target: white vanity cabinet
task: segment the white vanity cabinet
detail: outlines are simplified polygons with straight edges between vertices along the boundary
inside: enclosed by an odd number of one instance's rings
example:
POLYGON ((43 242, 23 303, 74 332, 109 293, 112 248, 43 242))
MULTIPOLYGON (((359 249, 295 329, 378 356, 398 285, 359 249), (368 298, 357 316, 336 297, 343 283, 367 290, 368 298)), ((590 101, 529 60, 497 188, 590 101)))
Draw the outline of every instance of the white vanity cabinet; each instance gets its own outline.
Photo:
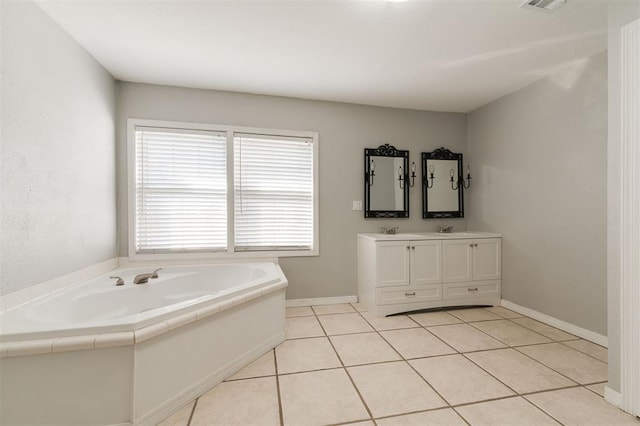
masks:
POLYGON ((454 239, 442 241, 443 247, 443 283, 488 280, 495 280, 501 278, 501 242, 500 238, 484 238, 482 239, 454 239))
POLYGON ((474 305, 498 305, 500 301, 500 262, 501 240, 497 234, 487 234, 473 233, 477 238, 470 239, 461 237, 470 233, 440 235, 430 233, 426 234, 398 234, 394 236, 375 234, 359 234, 358 239, 358 301, 375 315, 380 316, 420 309, 445 306, 474 305))

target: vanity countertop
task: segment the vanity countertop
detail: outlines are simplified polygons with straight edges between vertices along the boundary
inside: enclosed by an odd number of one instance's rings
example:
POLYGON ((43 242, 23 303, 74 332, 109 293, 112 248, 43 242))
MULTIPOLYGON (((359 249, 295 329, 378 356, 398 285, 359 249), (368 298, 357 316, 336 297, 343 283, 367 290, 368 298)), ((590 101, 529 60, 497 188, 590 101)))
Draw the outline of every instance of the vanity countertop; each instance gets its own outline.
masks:
POLYGON ((401 233, 393 234, 371 233, 360 233, 359 236, 373 239, 377 241, 404 241, 427 240, 460 239, 491 238, 500 238, 501 234, 496 233, 467 231, 461 231, 459 232, 442 233, 434 232, 423 232, 401 233))

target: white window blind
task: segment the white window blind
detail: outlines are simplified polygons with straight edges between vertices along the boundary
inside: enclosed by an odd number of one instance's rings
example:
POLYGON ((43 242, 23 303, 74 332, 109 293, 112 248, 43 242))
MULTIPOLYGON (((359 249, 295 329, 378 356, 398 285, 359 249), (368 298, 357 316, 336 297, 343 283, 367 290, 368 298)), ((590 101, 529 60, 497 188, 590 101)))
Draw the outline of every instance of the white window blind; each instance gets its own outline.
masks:
POLYGON ((235 180, 235 251, 277 250, 312 250, 314 233, 313 140, 309 138, 291 138, 265 135, 241 134, 235 133, 234 138, 235 180))
POLYGON ((137 126, 135 132, 136 179, 135 184, 136 196, 135 244, 137 253, 157 253, 183 251, 214 251, 225 250, 227 245, 227 230, 226 137, 225 133, 177 129, 169 129, 137 126))

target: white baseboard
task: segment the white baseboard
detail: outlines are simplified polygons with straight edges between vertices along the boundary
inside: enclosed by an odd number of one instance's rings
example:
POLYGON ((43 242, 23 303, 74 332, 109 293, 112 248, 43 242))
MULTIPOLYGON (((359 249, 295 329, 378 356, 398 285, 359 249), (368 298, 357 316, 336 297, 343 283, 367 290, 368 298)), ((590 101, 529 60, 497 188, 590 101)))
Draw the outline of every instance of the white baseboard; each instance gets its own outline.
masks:
POLYGON ((355 303, 358 301, 357 296, 352 296, 329 297, 319 298, 290 299, 285 300, 285 307, 301 307, 308 306, 327 305, 332 304, 355 303))
POLYGON ((524 307, 503 299, 501 302, 501 306, 527 316, 551 326, 555 327, 569 333, 602 346, 608 347, 608 340, 607 336, 602 335, 575 325, 558 319, 532 309, 524 307))
POLYGON ((606 385, 604 395, 604 399, 611 404, 619 408, 621 408, 622 404, 622 397, 620 393, 616 391, 613 390, 607 386, 606 385))

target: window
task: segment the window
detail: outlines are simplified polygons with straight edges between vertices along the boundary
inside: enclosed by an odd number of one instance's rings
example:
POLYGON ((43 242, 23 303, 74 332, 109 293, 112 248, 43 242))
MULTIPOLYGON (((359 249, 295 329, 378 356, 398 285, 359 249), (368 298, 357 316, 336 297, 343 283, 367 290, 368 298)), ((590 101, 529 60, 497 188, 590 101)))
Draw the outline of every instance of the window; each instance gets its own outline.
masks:
POLYGON ((313 244, 313 144, 311 139, 297 139, 262 135, 236 134, 234 138, 235 170, 235 251, 264 250, 312 250, 313 244))
POLYGON ((130 174, 129 251, 131 259, 143 257, 148 259, 174 257, 178 253, 189 256, 201 256, 205 253, 215 256, 288 256, 317 255, 317 133, 163 122, 129 119, 129 166, 130 174))
POLYGON ((152 253, 182 251, 213 251, 226 250, 227 243, 226 148, 226 135, 218 133, 187 130, 137 127, 135 131, 136 153, 136 230, 135 249, 137 253, 152 253))

